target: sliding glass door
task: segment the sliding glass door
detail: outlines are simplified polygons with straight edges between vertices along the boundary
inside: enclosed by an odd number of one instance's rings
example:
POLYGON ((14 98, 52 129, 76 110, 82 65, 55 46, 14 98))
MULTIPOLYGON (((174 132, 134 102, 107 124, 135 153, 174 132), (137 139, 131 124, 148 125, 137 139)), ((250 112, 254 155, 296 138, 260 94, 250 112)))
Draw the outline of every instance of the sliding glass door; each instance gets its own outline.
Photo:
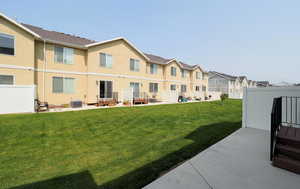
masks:
POLYGON ((100 98, 112 98, 113 94, 113 85, 112 81, 107 81, 101 80, 100 83, 99 88, 100 98))
POLYGON ((139 89, 140 84, 135 82, 130 82, 130 86, 133 90, 133 97, 135 98, 139 98, 140 92, 140 87, 139 89))

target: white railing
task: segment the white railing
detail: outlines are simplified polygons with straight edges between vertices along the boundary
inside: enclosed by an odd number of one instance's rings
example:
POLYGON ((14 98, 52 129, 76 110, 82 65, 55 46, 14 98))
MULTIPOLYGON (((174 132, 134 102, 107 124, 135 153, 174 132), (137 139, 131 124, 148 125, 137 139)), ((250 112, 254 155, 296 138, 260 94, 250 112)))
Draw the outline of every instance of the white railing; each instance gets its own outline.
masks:
MULTIPOLYGON (((272 109, 273 99, 278 97, 285 96, 300 96, 300 87, 270 87, 266 88, 244 88, 243 107, 243 127, 248 127, 261 129, 266 130, 270 130, 271 111, 272 109)), ((285 119, 284 115, 285 116, 290 117, 290 113, 283 112, 283 119, 285 119)), ((287 106, 288 106, 287 110, 290 110, 291 108, 289 101, 287 101, 287 106)), ((284 100, 282 105, 286 107, 286 103, 284 100)), ((292 119, 296 119, 293 116, 292 119)), ((300 101, 299 104, 300 106, 300 101)))

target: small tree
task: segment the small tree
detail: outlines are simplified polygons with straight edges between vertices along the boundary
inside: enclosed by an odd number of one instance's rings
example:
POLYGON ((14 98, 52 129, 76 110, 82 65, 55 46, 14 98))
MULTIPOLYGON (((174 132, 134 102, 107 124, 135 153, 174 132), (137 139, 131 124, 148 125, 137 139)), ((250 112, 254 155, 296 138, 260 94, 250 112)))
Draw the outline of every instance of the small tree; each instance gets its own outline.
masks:
POLYGON ((224 93, 220 95, 220 98, 222 102, 226 100, 227 98, 228 100, 228 94, 224 94, 224 93))

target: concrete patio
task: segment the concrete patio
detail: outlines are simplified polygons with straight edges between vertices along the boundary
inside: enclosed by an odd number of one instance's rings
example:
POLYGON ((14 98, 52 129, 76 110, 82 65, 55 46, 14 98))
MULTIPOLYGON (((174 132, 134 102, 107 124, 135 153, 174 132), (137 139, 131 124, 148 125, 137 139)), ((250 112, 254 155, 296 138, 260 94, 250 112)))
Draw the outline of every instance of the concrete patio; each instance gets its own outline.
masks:
POLYGON ((297 189, 300 187, 300 175, 295 174, 272 166, 269 160, 269 144, 270 136, 268 131, 250 128, 241 128, 233 134, 207 149, 181 165, 143 188, 146 189, 223 189, 284 189, 282 188, 297 189))

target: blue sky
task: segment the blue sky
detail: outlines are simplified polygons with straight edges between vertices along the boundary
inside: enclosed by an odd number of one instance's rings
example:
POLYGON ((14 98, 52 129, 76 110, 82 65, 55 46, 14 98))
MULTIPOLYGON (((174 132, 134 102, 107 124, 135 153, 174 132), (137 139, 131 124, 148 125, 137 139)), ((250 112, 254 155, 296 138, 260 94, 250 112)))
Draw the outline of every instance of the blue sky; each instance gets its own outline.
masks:
POLYGON ((177 58, 189 64, 199 64, 206 70, 214 70, 230 74, 245 75, 250 79, 257 80, 269 80, 273 82, 285 81, 290 82, 300 82, 300 10, 300 0, 253 0, 249 1, 233 0, 188 0, 184 1, 174 0, 129 0, 125 1, 115 0, 106 1, 98 0, 73 1, 69 0, 33 1, 28 0, 24 1, 11 0, 1 2, 0 11, 10 17, 22 22, 43 27, 47 29, 78 35, 99 41, 121 36, 126 37, 142 51, 155 54, 169 58, 177 58))

